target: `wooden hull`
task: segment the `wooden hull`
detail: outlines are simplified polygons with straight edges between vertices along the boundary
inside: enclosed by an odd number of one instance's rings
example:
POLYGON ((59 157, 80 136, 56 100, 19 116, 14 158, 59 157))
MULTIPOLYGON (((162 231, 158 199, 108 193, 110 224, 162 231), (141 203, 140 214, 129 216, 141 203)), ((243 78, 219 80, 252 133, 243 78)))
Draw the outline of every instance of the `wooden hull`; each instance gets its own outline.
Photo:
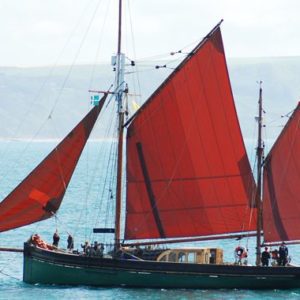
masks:
POLYGON ((300 288, 300 268, 296 267, 267 267, 245 266, 221 265, 205 265, 143 261, 108 259, 80 256, 44 250, 25 244, 24 249, 24 265, 23 278, 24 282, 33 284, 37 283, 46 284, 69 285, 112 286, 134 287, 145 288, 193 288, 218 289, 222 288, 227 289, 275 289, 300 288))

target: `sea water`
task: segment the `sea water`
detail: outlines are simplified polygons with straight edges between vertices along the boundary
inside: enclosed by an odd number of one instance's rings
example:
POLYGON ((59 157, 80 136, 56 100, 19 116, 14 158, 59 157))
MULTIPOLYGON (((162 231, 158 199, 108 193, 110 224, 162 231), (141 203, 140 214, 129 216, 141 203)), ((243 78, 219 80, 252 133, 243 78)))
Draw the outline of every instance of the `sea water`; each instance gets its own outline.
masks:
MULTIPOLYGON (((27 284, 22 281, 22 271, 23 259, 21 253, 0 252, 0 299, 134 299, 271 299, 300 299, 300 289, 283 291, 277 290, 258 291, 252 290, 222 290, 148 289, 116 288, 100 288, 80 286, 76 287, 64 286, 42 285, 38 284, 34 285, 27 284)), ((99 190, 99 177, 103 179, 105 168, 101 168, 97 171, 96 167, 105 156, 102 152, 109 147, 105 141, 89 143, 75 172, 57 217, 41 222, 6 232, 0 233, 0 247, 9 247, 22 248, 24 242, 34 233, 38 232, 47 242, 51 243, 54 230, 58 228, 61 236, 60 245, 66 248, 67 232, 72 232, 75 236, 75 248, 80 249, 80 244, 87 239, 99 239, 91 235, 91 231, 96 222, 93 218, 104 219, 103 215, 99 214, 101 201, 100 196, 104 194, 99 190), (93 163, 87 163, 90 159, 93 163)), ((1 200, 43 159, 56 143, 47 141, 34 143, 15 141, 9 142, 0 142, 0 194, 1 200)), ((233 252, 238 242, 233 240, 190 244, 194 246, 218 246, 224 248, 224 257, 226 261, 233 261, 233 252)), ((251 238, 247 241, 242 241, 240 245, 249 246, 249 262, 253 264, 255 259, 255 239, 251 238)), ((300 263, 300 252, 298 246, 288 246, 294 263, 300 263)), ((103 203, 107 210, 111 210, 107 203, 103 203)))

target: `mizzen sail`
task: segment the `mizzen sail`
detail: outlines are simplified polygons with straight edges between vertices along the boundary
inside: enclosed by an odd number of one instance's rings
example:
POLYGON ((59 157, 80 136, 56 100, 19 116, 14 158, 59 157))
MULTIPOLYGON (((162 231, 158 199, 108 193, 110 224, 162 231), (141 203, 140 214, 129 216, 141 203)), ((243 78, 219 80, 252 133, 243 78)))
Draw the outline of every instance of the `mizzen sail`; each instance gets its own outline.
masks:
POLYGON ((68 185, 83 149, 95 123, 103 105, 106 95, 100 101, 99 106, 95 106, 62 141, 14 190, 0 203, 0 231, 5 231, 33 223, 53 216, 58 209, 60 205, 68 185))
POLYGON ((300 203, 299 199, 300 191, 300 162, 299 158, 300 154, 300 105, 299 103, 270 152, 266 159, 264 169, 263 219, 264 238, 266 242, 291 241, 300 240, 300 230, 299 226, 300 218, 300 203))
POLYGON ((226 62, 220 29, 218 25, 192 52, 183 62, 167 79, 141 108, 128 128, 127 137, 127 200, 125 234, 125 239, 137 239, 202 236, 249 231, 255 229, 255 214, 251 214, 251 204, 255 189, 255 184, 242 138, 235 107, 226 62))

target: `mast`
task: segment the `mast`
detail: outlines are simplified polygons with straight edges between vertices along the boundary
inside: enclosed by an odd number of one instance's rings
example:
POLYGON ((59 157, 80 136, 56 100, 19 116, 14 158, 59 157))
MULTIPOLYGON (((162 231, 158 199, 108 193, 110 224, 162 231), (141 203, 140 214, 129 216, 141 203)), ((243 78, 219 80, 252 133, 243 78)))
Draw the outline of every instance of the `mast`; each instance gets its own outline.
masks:
POLYGON ((118 43, 116 59, 116 67, 115 88, 116 100, 118 104, 118 143, 117 166, 117 173, 116 196, 116 201, 115 224, 115 244, 116 250, 120 245, 120 221, 121 217, 122 181, 122 177, 123 169, 122 171, 123 159, 123 133, 124 117, 123 98, 124 88, 125 86, 124 77, 125 55, 121 53, 122 29, 122 0, 119 0, 119 7, 118 30, 118 43))
POLYGON ((262 189, 262 167, 263 153, 262 130, 262 81, 259 82, 260 87, 259 90, 258 113, 258 134, 257 151, 256 156, 257 154, 257 192, 256 196, 257 218, 257 230, 256 251, 256 265, 260 265, 261 257, 261 242, 262 220, 262 205, 261 201, 262 189))

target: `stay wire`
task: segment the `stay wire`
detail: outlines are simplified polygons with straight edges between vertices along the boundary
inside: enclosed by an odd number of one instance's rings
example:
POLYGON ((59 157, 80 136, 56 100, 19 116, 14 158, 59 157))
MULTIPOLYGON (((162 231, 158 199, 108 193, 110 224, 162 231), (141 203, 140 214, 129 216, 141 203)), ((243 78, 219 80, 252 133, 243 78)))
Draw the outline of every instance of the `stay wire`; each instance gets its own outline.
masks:
MULTIPOLYGON (((91 191, 92 191, 92 187, 94 186, 94 182, 96 177, 95 175, 98 170, 97 168, 94 168, 92 175, 91 173, 92 180, 90 180, 86 193, 85 199, 86 203, 86 209, 82 210, 81 210, 80 214, 75 231, 76 232, 78 232, 78 227, 81 222, 82 216, 84 211, 87 212, 88 205, 91 191)), ((101 148, 98 154, 98 156, 95 165, 97 166, 102 164, 99 163, 102 157, 106 155, 104 150, 104 154, 103 152, 103 147, 105 150, 105 146, 104 148, 101 142, 99 143, 101 148)), ((105 114, 106 112, 106 110, 105 110, 100 114, 105 114)), ((104 141, 106 139, 107 135, 107 133, 104 137, 104 141)), ((85 226, 86 228, 88 224, 86 223, 85 222, 86 226, 85 226)), ((87 236, 87 231, 86 233, 86 238, 87 236)), ((87 230, 87 229, 88 228, 84 229, 87 230)), ((111 124, 110 122, 109 124, 111 124)))
POLYGON ((67 75, 64 80, 58 93, 58 95, 55 100, 52 108, 49 114, 49 116, 51 116, 55 109, 61 96, 62 92, 64 89, 66 85, 73 70, 75 64, 78 58, 84 43, 86 39, 92 25, 95 18, 101 2, 101 0, 99 0, 94 11, 86 29, 78 49, 69 68, 67 75))
POLYGON ((7 277, 11 278, 18 281, 22 281, 23 280, 14 276, 4 272, 1 270, 0 269, 0 273, 7 277))
MULTIPOLYGON (((101 226, 107 227, 111 225, 112 220, 110 215, 112 210, 111 207, 111 201, 113 198, 113 187, 111 186, 109 178, 111 178, 109 172, 107 172, 104 179, 102 188, 98 190, 98 192, 96 198, 100 200, 98 204, 98 209, 95 210, 96 215, 95 220, 95 225, 96 227, 98 223, 101 226), (105 202, 106 199, 106 209, 103 209, 105 202), (104 224, 103 221, 103 217, 101 221, 101 215, 104 216, 104 224)), ((110 158, 114 150, 114 148, 113 147, 115 143, 111 143, 111 149, 109 152, 109 156, 110 158)), ((108 170, 112 168, 111 165, 111 158, 108 159, 107 168, 108 170)), ((105 240, 106 239, 106 235, 104 239, 105 240)))
MULTIPOLYGON (((109 157, 107 161, 107 165, 105 169, 111 171, 105 173, 104 183, 102 187, 102 192, 99 188, 97 199, 100 199, 99 205, 100 209, 96 210, 94 211, 98 211, 98 213, 95 219, 95 227, 100 220, 100 216, 103 212, 100 207, 103 207, 103 203, 105 199, 105 193, 108 185, 109 194, 107 195, 109 199, 106 199, 106 208, 104 212, 105 214, 106 212, 106 216, 104 224, 105 227, 108 226, 110 218, 109 212, 113 211, 110 209, 111 203, 111 199, 113 199, 113 194, 114 186, 113 182, 114 178, 114 171, 115 167, 113 161, 114 161, 113 157, 116 156, 117 147, 116 146, 117 143, 114 141, 112 141, 110 147, 109 153, 108 155, 109 157)), ((118 132, 116 131, 117 127, 116 120, 114 123, 115 125, 113 129, 113 132, 118 132)), ((110 132, 112 128, 113 127, 110 127, 110 132)))
POLYGON ((92 88, 92 85, 94 80, 96 68, 96 63, 98 59, 99 55, 103 40, 103 33, 106 26, 108 14, 111 5, 111 1, 109 1, 107 6, 106 9, 104 20, 102 24, 102 25, 99 36, 100 36, 96 52, 94 60, 94 62, 90 78, 90 88, 92 88))
POLYGON ((6 276, 7 277, 20 281, 22 280, 14 276, 7 273, 6 272, 5 270, 10 267, 12 263, 16 261, 16 257, 21 254, 19 253, 14 253, 13 255, 7 253, 3 255, 6 256, 10 255, 9 256, 8 258, 5 258, 5 264, 0 269, 0 273, 6 276))
MULTIPOLYGON (((85 209, 81 210, 80 213, 77 223, 77 225, 75 228, 74 232, 78 232, 79 223, 80 225, 83 215, 83 213, 87 213, 90 195, 93 185, 94 187, 94 182, 96 177, 95 175, 98 169, 94 167, 93 172, 91 175, 91 179, 93 179, 89 181, 89 184, 86 191, 85 200, 86 205, 85 209)), ((96 161, 95 166, 100 165, 99 163, 100 159, 103 155, 103 154, 100 150, 99 152, 96 161)), ((100 116, 106 112, 105 107, 103 113, 102 111, 100 116)), ((87 226, 85 226, 85 231, 87 230, 87 226)), ((85 224, 89 225, 87 223, 87 222, 85 224)), ((86 231, 86 235, 87 237, 87 233, 86 231)), ((98 120, 100 119, 99 117, 98 120)), ((105 140, 105 137, 104 138, 105 140)))
MULTIPOLYGON (((61 97, 63 91, 69 79, 82 48, 85 41, 87 37, 96 15, 98 11, 99 7, 102 2, 103 1, 99 0, 97 2, 96 8, 95 8, 91 18, 85 31, 83 37, 70 66, 66 76, 65 77, 59 91, 57 96, 54 102, 49 114, 48 119, 52 120, 52 115, 61 97)), ((54 128, 55 126, 53 122, 52 121, 51 123, 54 128)), ((64 186, 66 190, 66 186, 64 182, 64 186)), ((57 132, 55 127, 54 130, 57 132)), ((77 29, 78 24, 76 28, 77 29)), ((75 28, 74 30, 75 33, 75 28)))
MULTIPOLYGON (((54 71, 56 68, 60 59, 65 51, 70 41, 77 29, 81 21, 80 21, 83 15, 85 15, 91 3, 90 1, 83 10, 78 22, 72 31, 63 48, 60 52, 56 59, 54 63, 51 67, 47 75, 39 89, 36 95, 30 103, 26 112, 21 119, 17 128, 11 140, 15 140, 19 134, 20 130, 23 128, 23 124, 24 124, 32 108, 37 102, 40 98, 42 91, 44 91, 46 86, 51 78, 52 78, 54 71)), ((35 135, 30 139, 29 140, 25 146, 22 152, 23 154, 27 149, 29 144, 33 143, 32 142, 37 136, 45 124, 49 117, 48 115, 47 117, 43 124, 37 131, 35 135)), ((7 147, 3 151, 3 152, 0 157, 6 157, 10 143, 8 143, 7 147)), ((17 160, 14 164, 18 164, 17 160)), ((19 156, 19 161, 21 161, 21 159, 19 156)), ((5 168, 1 168, 2 171, 5 168)))
MULTIPOLYGON (((131 36, 132 40, 133 58, 134 62, 136 59, 136 55, 135 38, 133 28, 133 21, 131 11, 131 6, 130 1, 127 1, 128 11, 129 21, 131 36)), ((141 95, 141 87, 139 73, 139 69, 136 63, 134 66, 135 72, 136 76, 133 76, 133 90, 135 94, 141 95), (136 82, 137 84, 137 89, 136 86, 136 82)), ((141 99, 139 99, 138 103, 142 104, 141 103, 141 99)), ((141 98, 141 96, 139 97, 141 98)))
MULTIPOLYGON (((59 210, 58 212, 54 214, 55 223, 55 227, 57 228, 60 226, 66 227, 63 229, 68 233, 72 232, 72 230, 70 230, 68 225, 64 224, 64 223, 58 216, 59 210)), ((93 182, 92 180, 89 186, 88 186, 85 198, 86 199, 86 203, 88 203, 89 194, 91 190, 92 184, 93 186, 93 182)), ((85 211, 87 212, 87 207, 86 208, 85 210, 81 210, 81 214, 79 218, 79 222, 76 223, 78 224, 82 223, 80 222, 82 218, 82 212, 85 211)), ((78 225, 73 232, 76 233, 78 228, 78 225)), ((96 178, 94 177, 96 176, 92 175, 92 178, 96 178)), ((75 237, 75 234, 73 234, 72 233, 73 237, 75 237)), ((94 172, 95 174, 96 169, 95 168, 94 172)), ((87 223, 86 221, 85 224, 87 223)), ((85 236, 87 235, 86 233, 85 236)), ((85 205, 87 206, 87 204, 85 205)))

